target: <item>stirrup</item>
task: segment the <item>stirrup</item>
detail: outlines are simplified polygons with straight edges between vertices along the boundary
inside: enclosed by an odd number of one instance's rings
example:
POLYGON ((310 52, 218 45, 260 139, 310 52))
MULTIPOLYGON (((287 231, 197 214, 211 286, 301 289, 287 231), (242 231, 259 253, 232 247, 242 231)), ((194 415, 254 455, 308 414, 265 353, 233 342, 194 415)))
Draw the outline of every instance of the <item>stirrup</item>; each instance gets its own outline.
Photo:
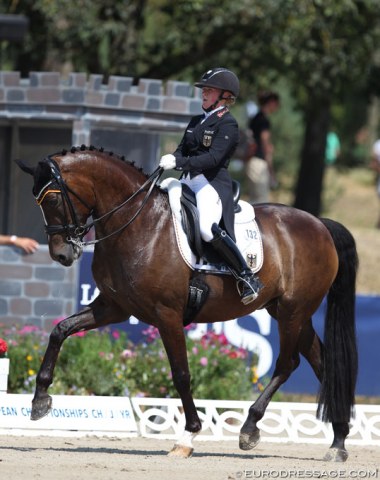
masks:
POLYGON ((257 278, 252 277, 257 284, 257 290, 255 290, 251 283, 241 276, 236 283, 237 289, 241 298, 241 302, 245 305, 247 305, 257 299, 262 286, 261 282, 257 278))

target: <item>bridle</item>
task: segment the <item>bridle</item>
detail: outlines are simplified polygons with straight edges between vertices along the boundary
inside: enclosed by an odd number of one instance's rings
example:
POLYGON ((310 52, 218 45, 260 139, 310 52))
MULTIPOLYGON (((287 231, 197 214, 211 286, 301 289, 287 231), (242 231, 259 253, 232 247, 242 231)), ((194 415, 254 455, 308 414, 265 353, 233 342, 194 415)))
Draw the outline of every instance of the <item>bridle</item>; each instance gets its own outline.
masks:
POLYGON ((70 193, 77 198, 79 202, 87 208, 89 212, 89 216, 93 215, 93 208, 88 205, 77 193, 68 186, 62 177, 58 164, 50 157, 46 157, 45 162, 49 165, 52 178, 40 191, 35 197, 37 203, 42 209, 42 204, 46 196, 50 193, 57 193, 61 194, 65 221, 63 225, 45 225, 45 231, 47 235, 65 234, 67 242, 75 245, 81 248, 85 246, 96 244, 120 232, 129 226, 135 220, 142 210, 147 202, 152 192, 154 187, 162 174, 163 169, 159 167, 149 176, 144 184, 122 203, 91 222, 84 224, 80 223, 69 195, 70 193), (113 214, 124 206, 146 189, 150 183, 150 185, 141 204, 133 216, 124 224, 116 230, 105 236, 91 241, 83 241, 83 238, 89 231, 93 227, 102 220, 113 214), (72 224, 68 219, 71 218, 72 224))

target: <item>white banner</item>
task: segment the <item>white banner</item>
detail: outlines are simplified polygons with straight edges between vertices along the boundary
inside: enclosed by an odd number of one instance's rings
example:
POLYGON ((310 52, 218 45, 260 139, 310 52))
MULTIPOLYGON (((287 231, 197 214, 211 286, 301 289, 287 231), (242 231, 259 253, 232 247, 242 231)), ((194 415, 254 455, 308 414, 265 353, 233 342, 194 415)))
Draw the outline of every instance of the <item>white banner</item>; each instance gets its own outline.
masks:
POLYGON ((47 416, 37 421, 30 420, 32 395, 12 394, 0 394, 0 429, 45 430, 65 430, 94 432, 98 431, 107 432, 137 432, 137 426, 131 404, 130 399, 126 397, 84 396, 69 396, 53 395, 53 407, 47 416))

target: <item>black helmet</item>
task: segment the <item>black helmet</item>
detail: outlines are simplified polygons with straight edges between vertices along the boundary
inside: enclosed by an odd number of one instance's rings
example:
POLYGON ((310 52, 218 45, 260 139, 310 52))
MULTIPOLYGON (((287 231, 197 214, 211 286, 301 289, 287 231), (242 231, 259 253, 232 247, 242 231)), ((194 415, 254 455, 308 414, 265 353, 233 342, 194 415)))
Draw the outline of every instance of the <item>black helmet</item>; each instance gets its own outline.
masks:
POLYGON ((213 68, 204 73, 199 81, 193 85, 200 88, 206 87, 210 87, 228 91, 232 93, 236 98, 239 93, 239 81, 236 75, 231 71, 227 69, 223 68, 213 68))

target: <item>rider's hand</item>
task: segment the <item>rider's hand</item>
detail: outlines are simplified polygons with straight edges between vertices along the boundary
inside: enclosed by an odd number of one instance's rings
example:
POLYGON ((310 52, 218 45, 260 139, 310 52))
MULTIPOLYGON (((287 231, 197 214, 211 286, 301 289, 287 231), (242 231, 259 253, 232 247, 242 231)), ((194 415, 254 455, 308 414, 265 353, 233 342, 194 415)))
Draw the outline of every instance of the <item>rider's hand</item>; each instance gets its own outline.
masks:
POLYGON ((174 169, 176 166, 176 159, 174 155, 172 154, 167 154, 162 156, 159 162, 159 166, 165 170, 172 169, 174 169))

